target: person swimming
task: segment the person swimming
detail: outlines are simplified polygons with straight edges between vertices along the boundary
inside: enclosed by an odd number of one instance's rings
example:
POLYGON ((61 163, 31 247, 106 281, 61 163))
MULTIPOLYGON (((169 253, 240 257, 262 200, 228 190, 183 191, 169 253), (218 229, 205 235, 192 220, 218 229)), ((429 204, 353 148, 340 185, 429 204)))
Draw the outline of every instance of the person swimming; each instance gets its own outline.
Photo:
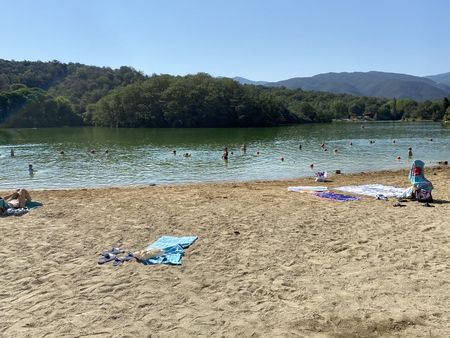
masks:
POLYGON ((29 175, 32 176, 33 176, 36 171, 33 167, 32 163, 31 165, 30 163, 28 167, 29 175))

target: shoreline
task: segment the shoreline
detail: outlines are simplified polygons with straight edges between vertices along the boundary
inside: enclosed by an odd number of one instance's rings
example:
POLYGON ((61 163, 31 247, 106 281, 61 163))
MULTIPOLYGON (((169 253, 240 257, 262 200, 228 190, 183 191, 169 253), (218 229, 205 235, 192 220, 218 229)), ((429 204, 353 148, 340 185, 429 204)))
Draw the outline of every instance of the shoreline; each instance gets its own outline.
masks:
POLYGON ((359 195, 360 200, 347 202, 330 201, 308 193, 287 192, 288 185, 325 185, 329 187, 374 183, 404 187, 409 185, 407 170, 336 175, 330 178, 333 182, 317 183, 311 178, 288 180, 98 189, 56 190, 31 190, 31 197, 44 205, 22 216, 0 218, 0 257, 4 281, 2 291, 0 336, 55 336, 74 337, 94 335, 101 337, 145 336, 149 334, 167 337, 232 336, 314 337, 431 336, 441 337, 450 336, 449 282, 450 240, 450 166, 425 168, 425 176, 434 184, 432 208, 413 201, 403 202, 403 207, 394 207, 396 199, 386 201, 359 195), (102 250, 118 247, 134 252, 157 240, 161 235, 182 236, 198 236, 198 240, 186 250, 180 266, 144 265, 132 261, 117 267, 96 264, 102 250))
MULTIPOLYGON (((215 181, 193 182, 167 183, 159 183, 140 185, 114 186, 76 187, 78 188, 25 188, 30 191, 69 191, 92 190, 130 189, 136 189, 160 187, 197 186, 227 185, 238 184, 250 184, 277 183, 299 181, 305 183, 322 185, 322 183, 333 183, 332 179, 339 177, 346 177, 370 175, 389 174, 398 174, 404 172, 408 175, 409 169, 404 168, 402 169, 393 169, 395 170, 384 169, 367 171, 342 173, 341 174, 329 173, 328 180, 327 182, 314 182, 315 176, 301 176, 292 178, 276 179, 251 180, 237 181, 215 181)), ((450 168, 449 165, 435 164, 427 164, 425 170, 450 168)), ((0 186, 0 192, 3 192, 11 190, 0 186)))

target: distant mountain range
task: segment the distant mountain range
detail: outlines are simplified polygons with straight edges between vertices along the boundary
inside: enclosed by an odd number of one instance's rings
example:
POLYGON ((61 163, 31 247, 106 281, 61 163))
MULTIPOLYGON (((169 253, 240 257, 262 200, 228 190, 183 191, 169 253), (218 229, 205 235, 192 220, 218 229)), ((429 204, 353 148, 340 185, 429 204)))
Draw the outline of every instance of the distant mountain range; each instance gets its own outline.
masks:
POLYGON ((241 77, 235 77, 232 79, 242 84, 259 85, 265 85, 271 82, 265 81, 254 81, 241 77))
POLYGON ((326 73, 317 75, 310 77, 297 77, 277 82, 257 81, 253 81, 240 77, 235 77, 234 80, 243 84, 248 84, 261 85, 273 87, 285 87, 291 89, 299 89, 310 91, 318 91, 336 93, 344 93, 359 96, 369 96, 389 98, 408 98, 420 101, 436 99, 441 99, 450 95, 450 73, 441 74, 423 77, 402 74, 371 71, 369 72, 358 72, 326 73))
POLYGON ((430 79, 439 84, 443 84, 449 86, 450 86, 450 72, 447 73, 439 74, 436 75, 426 76, 426 78, 430 79))

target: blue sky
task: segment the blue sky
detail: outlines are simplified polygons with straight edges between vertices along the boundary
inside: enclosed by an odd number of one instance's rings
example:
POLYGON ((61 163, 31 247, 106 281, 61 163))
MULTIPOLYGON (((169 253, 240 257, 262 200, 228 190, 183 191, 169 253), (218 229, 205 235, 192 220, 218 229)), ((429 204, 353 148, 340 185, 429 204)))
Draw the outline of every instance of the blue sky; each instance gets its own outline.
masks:
POLYGON ((184 75, 190 73, 207 72, 215 76, 241 76, 255 80, 276 81, 298 76, 309 76, 324 72, 365 71, 372 70, 423 75, 450 72, 450 1, 442 0, 224 0, 29 0, 0 0, 0 58, 19 60, 59 60, 63 62, 77 62, 101 66, 118 67, 124 65, 131 66, 148 74, 159 73, 184 75))

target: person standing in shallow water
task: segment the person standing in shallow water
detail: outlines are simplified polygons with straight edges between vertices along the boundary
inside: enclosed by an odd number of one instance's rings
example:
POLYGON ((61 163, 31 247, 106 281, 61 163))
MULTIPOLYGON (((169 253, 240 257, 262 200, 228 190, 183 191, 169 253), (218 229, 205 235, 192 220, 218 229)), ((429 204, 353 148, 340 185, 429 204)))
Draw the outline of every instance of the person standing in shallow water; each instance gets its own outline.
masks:
POLYGON ((223 160, 228 160, 228 148, 226 147, 225 146, 224 151, 222 157, 223 160))
POLYGON ((13 157, 15 156, 15 153, 13 148, 11 148, 10 152, 10 156, 13 157))
POLYGON ((408 149, 408 157, 411 158, 412 158, 413 154, 412 152, 412 148, 410 146, 408 149))
POLYGON ((30 177, 31 176, 32 176, 34 175, 35 171, 32 164, 29 164, 28 169, 30 177))

